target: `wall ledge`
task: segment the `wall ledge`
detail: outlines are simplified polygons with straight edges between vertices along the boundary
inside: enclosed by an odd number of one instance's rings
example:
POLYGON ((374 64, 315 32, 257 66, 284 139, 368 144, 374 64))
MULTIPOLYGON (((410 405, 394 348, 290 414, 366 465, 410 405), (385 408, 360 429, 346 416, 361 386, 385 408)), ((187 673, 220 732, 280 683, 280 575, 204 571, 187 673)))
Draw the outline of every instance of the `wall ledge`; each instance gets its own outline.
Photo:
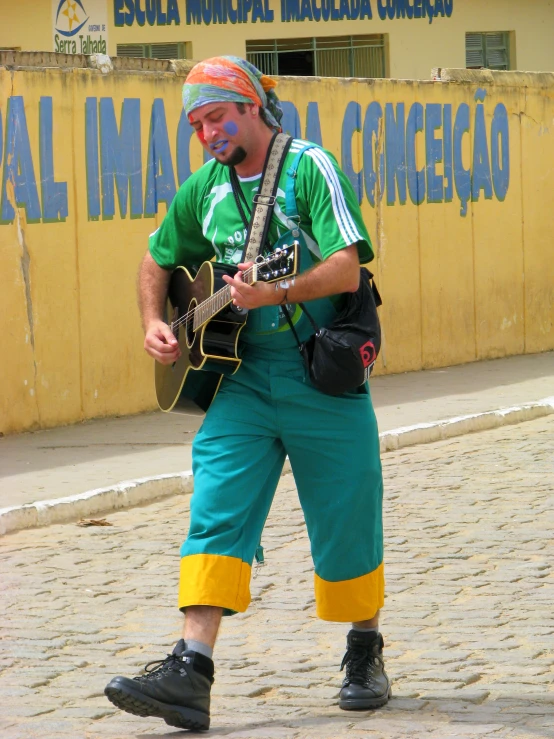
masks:
POLYGON ((551 88, 554 84, 554 72, 500 71, 495 71, 486 69, 478 70, 447 68, 433 68, 431 74, 432 81, 487 85, 493 85, 499 87, 514 87, 551 88))
MULTIPOLYGON (((113 72, 170 73, 180 77, 186 77, 191 69, 196 64, 196 60, 166 60, 124 57, 104 57, 110 64, 98 65, 98 55, 66 54, 43 51, 0 51, 0 66, 11 70, 56 68, 65 69, 72 68, 93 70, 104 74, 113 72)), ((554 84, 554 72, 499 71, 487 70, 474 70, 436 67, 431 70, 431 81, 512 87, 552 88, 554 84)), ((393 82, 397 81, 406 82, 411 80, 387 80, 380 81, 393 82)), ((298 80, 305 80, 308 78, 294 78, 298 80)), ((365 81, 375 82, 374 78, 365 81)))
MULTIPOLYGON (((74 68, 94 70, 105 73, 103 69, 99 69, 97 62, 98 55, 65 54, 52 52, 32 51, 0 51, 0 66, 11 70, 30 69, 59 68, 63 69, 74 68)), ((186 77, 196 62, 189 60, 166 60, 123 57, 106 57, 110 61, 113 71, 135 72, 172 73, 180 77, 186 77)))

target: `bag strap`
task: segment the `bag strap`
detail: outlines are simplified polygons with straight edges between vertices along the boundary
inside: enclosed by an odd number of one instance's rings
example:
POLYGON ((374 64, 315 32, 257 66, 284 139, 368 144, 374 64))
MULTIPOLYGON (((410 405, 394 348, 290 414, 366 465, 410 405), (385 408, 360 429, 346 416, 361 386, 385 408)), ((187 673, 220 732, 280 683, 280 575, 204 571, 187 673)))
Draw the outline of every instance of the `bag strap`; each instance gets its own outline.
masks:
POLYGON ((230 171, 230 180, 235 201, 241 218, 246 229, 249 227, 249 220, 246 216, 243 204, 248 209, 249 215, 251 215, 246 198, 243 192, 235 169, 231 166, 230 171))
MULTIPOLYGON (((299 349, 302 352, 303 345, 301 343, 287 308, 283 303, 280 307, 294 336, 299 349)), ((318 327, 310 313, 308 312, 303 303, 298 303, 298 304, 307 317, 311 324, 315 334, 318 335, 319 333, 319 327, 318 327)))
MULTIPOLYGON (((242 262, 254 261, 260 252, 267 237, 271 216, 276 200, 279 178, 284 162, 293 138, 281 132, 273 136, 269 146, 262 174, 262 180, 259 192, 253 198, 254 207, 252 211, 242 256, 242 262)), ((234 178, 231 174, 231 183, 239 211, 244 222, 245 218, 239 196, 242 191, 238 182, 238 178, 235 173, 234 178)))
POLYGON ((286 181, 285 196, 286 215, 293 220, 298 219, 298 212, 295 191, 295 187, 298 167, 303 154, 309 149, 318 147, 312 143, 307 143, 297 154, 287 171, 288 176, 286 181))
MULTIPOLYGON (((299 221, 299 217, 295 192, 297 173, 301 158, 306 151, 312 148, 317 148, 317 145, 313 143, 308 143, 299 150, 290 166, 287 170, 287 176, 285 191, 285 212, 288 219, 299 221)), ((293 334, 300 351, 302 351, 302 346, 289 313, 285 305, 281 305, 281 309, 293 334)), ((320 329, 304 304, 305 303, 297 303, 310 322, 315 333, 318 334, 320 329)))

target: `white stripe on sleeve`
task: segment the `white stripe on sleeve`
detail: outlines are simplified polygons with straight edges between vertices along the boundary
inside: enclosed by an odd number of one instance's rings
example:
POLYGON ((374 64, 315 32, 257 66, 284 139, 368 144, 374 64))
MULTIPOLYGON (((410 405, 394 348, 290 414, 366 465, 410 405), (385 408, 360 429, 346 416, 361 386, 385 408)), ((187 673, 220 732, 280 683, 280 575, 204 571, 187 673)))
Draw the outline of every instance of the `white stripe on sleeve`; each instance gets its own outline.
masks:
POLYGON ((356 224, 347 206, 338 176, 333 164, 325 152, 318 148, 311 148, 306 151, 306 155, 311 157, 324 177, 329 188, 334 215, 342 237, 347 245, 351 245, 363 239, 359 232, 356 224))

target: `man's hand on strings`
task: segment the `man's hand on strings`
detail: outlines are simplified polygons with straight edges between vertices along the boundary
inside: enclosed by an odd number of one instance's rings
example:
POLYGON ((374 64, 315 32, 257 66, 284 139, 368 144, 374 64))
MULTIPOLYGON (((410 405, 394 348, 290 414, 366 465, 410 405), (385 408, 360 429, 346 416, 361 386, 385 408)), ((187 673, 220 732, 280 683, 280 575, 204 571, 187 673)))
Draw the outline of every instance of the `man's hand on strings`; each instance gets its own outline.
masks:
POLYGON ((228 275, 223 275, 223 280, 229 285, 233 304, 238 307, 248 309, 252 309, 268 305, 275 305, 279 303, 282 298, 282 291, 276 290, 274 283, 269 284, 262 282, 258 282, 253 285, 246 284, 243 279, 243 274, 253 266, 253 262, 238 264, 238 271, 233 278, 228 275))
POLYGON ((176 338, 167 324, 159 319, 151 322, 148 326, 145 335, 144 347, 147 353, 157 361, 164 365, 173 364, 182 355, 176 338))

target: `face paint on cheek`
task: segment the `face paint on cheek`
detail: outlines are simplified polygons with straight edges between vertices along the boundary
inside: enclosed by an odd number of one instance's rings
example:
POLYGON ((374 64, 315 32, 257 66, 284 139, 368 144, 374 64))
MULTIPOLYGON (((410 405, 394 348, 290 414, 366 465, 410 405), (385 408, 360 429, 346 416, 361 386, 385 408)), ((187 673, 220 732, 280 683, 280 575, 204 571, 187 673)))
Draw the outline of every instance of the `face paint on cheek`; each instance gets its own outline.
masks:
MULTIPOLYGON (((203 129, 201 128, 199 129, 195 129, 196 134, 202 145, 206 145, 205 137, 203 133, 203 129)), ((188 120, 192 127, 193 116, 191 112, 188 116, 188 120)))
POLYGON ((233 136, 237 134, 239 129, 238 128, 237 124, 231 121, 230 121, 226 123, 225 123, 223 127, 225 131, 228 135, 233 136))

